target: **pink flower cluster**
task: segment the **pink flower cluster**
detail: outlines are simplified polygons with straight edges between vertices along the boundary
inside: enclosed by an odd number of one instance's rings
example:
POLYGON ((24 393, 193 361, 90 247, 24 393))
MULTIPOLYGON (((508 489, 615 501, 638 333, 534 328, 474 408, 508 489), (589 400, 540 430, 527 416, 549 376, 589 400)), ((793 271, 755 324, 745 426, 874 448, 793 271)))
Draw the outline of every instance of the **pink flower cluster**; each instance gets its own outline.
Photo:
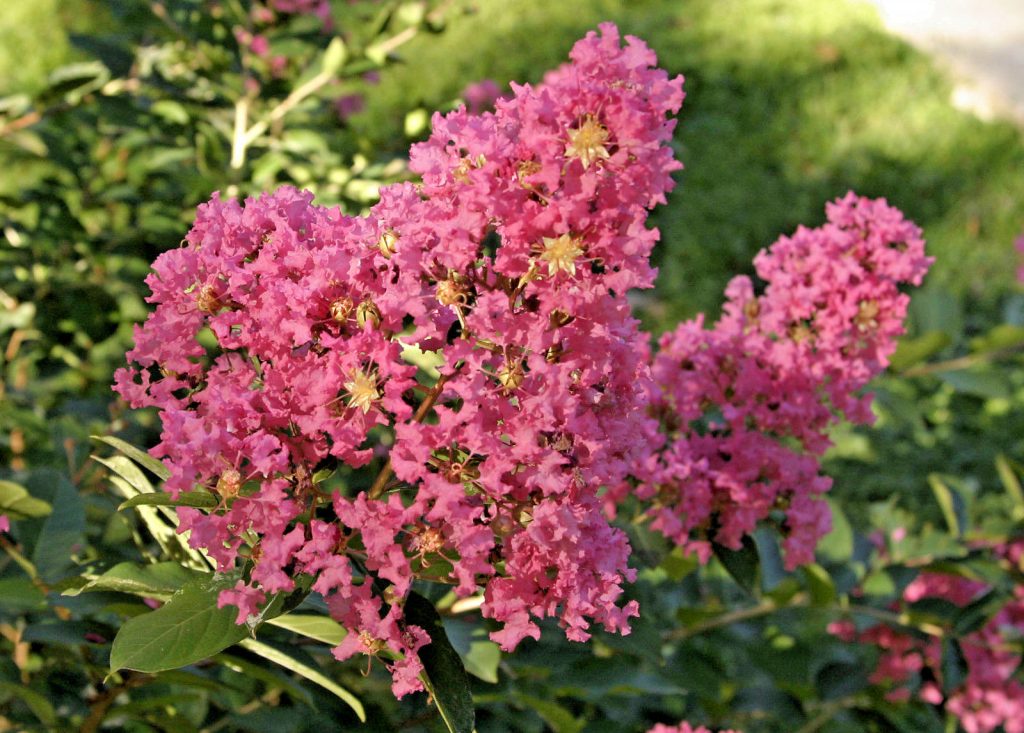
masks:
MULTIPOLYGON (((965 680, 948 694, 943 692, 942 644, 939 638, 932 637, 926 640, 882 624, 858 633, 850 620, 831 624, 829 630, 844 641, 871 644, 882 650, 878 664, 870 679, 873 684, 891 687, 886 697, 895 701, 909 700, 915 688, 919 699, 933 705, 940 705, 957 717, 966 733, 988 733, 1000 729, 1008 733, 1024 733, 1024 687, 1015 674, 1022 662, 1019 641, 1024 631, 1024 586, 1017 586, 1012 597, 983 627, 959 640, 967 668, 965 680)), ((922 572, 904 591, 902 601, 910 604, 926 599, 941 599, 963 608, 991 589, 985 583, 958 576, 933 572, 922 572)), ((1024 541, 1017 541, 994 549, 995 554, 1014 567, 1019 567, 1024 551, 1024 541)))
MULTIPOLYGON (((676 726, 670 726, 663 724, 657 724, 646 733, 712 733, 712 731, 703 726, 692 727, 688 722, 683 722, 676 726)), ((720 733, 739 733, 738 731, 730 730, 721 730, 720 733)))
POLYGON ((827 430, 842 417, 857 422, 871 422, 870 396, 861 392, 869 380, 884 369, 900 335, 908 301, 900 287, 920 283, 929 266, 919 229, 883 201, 860 198, 851 194, 826 206, 827 224, 815 229, 800 228, 790 237, 783 237, 755 258, 756 273, 766 286, 758 296, 749 277, 735 277, 727 287, 724 316, 709 329, 700 316, 662 337, 651 371, 657 387, 651 401, 666 441, 634 494, 647 502, 651 526, 706 561, 713 541, 735 549, 760 521, 770 520, 782 529, 787 568, 812 561, 816 542, 831 529, 828 507, 821 499, 831 480, 819 474, 819 458, 829 444, 827 430))
POLYGON ((9 532, 11 527, 9 518, 5 515, 0 515, 0 532, 9 532))
POLYGON ((404 621, 402 608, 415 577, 451 583, 462 597, 483 589, 483 614, 502 626, 492 637, 508 650, 540 632, 535 620, 554 617, 574 640, 586 640, 591 623, 626 634, 637 603, 618 604, 624 583, 633 580, 627 539, 601 513, 597 491, 621 483, 647 453, 649 373, 642 336, 624 298, 628 288, 651 286, 654 273, 647 260, 658 233, 644 225, 650 208, 664 200, 678 165, 668 147, 674 123, 665 118, 682 104, 682 78, 669 79, 645 44, 606 25, 576 44, 569 63, 536 87, 520 86, 492 112, 474 116, 463 110, 434 119, 434 135, 412 151, 411 164, 424 183, 389 186, 367 219, 312 205, 311 196, 288 188, 239 204, 216 197, 201 208, 183 246, 159 257, 148 281, 156 309, 141 329, 115 387, 134 407, 158 406, 164 430, 155 452, 171 469, 166 489, 175 495, 201 487, 219 499, 214 511, 180 508, 181 528, 226 571, 244 562, 247 577, 219 600, 238 607, 240 623, 305 574, 349 633, 335 653, 340 660, 359 653, 388 657, 397 696, 422 688, 417 650, 430 640, 422 629, 404 621), (348 484, 328 494, 313 477, 334 467, 348 484), (417 352, 438 355, 438 371, 417 367, 417 352))

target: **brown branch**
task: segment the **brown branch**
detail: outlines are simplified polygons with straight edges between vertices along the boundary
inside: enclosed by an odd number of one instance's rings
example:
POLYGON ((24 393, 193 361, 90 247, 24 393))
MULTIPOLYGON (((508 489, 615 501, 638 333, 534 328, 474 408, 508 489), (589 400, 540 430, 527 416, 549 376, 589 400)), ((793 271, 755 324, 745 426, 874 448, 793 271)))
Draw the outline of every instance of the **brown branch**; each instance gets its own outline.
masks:
POLYGON ((110 708, 121 694, 135 687, 140 686, 152 678, 149 675, 127 677, 121 684, 107 689, 95 698, 90 704, 90 713, 79 728, 79 733, 94 733, 98 730, 110 708))
MULTIPOLYGON (((444 386, 451 375, 441 375, 438 380, 418 408, 413 417, 413 423, 422 422, 441 394, 444 386)), ((387 461, 374 481, 368 493, 368 497, 372 499, 378 499, 384 492, 387 485, 393 474, 393 468, 389 457, 387 461)))

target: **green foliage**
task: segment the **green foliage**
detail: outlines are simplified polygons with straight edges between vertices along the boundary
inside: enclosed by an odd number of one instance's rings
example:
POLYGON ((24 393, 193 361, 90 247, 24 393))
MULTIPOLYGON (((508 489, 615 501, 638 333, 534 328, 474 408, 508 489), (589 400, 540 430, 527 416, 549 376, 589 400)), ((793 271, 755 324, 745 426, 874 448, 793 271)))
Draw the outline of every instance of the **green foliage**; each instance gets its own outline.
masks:
POLYGON ((200 578, 187 582, 161 607, 151 612, 131 618, 119 631, 111 649, 110 663, 112 671, 130 669, 145 672, 157 672, 187 666, 213 656, 246 637, 248 630, 245 625, 236 625, 237 609, 230 607, 218 608, 217 599, 219 592, 234 586, 238 576, 229 575, 222 577, 200 578))

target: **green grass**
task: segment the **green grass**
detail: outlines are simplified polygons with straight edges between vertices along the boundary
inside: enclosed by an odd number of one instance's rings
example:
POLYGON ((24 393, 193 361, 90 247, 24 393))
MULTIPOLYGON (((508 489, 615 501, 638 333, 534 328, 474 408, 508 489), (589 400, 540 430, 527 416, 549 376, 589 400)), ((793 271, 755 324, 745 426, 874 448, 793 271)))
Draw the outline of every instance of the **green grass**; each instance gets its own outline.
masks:
POLYGON ((469 11, 454 14, 443 36, 420 38, 403 50, 408 65, 386 73, 360 123, 381 141, 400 139, 403 111, 420 106, 430 109, 450 104, 468 81, 479 79, 538 81, 543 71, 563 61, 574 39, 606 18, 650 42, 666 69, 686 75, 687 96, 676 137, 686 169, 669 205, 655 215, 663 234, 658 307, 651 310, 653 327, 663 328, 699 310, 717 311, 723 285, 734 273, 749 271, 751 254, 801 223, 818 224, 823 218, 823 202, 852 189, 865 195, 886 197, 922 225, 937 262, 928 282, 987 307, 1014 286, 1013 238, 1024 228, 1024 137, 1009 123, 985 123, 950 104, 950 84, 925 57, 885 31, 873 10, 862 3, 812 0, 580 0, 558 4, 535 0, 480 1, 469 11))

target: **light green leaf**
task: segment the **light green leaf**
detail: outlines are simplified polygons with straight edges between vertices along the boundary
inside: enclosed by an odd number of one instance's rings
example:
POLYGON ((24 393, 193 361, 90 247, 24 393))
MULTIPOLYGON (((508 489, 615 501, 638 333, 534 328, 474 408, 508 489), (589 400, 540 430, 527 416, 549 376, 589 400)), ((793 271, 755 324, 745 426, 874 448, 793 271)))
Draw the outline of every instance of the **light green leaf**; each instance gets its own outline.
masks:
POLYGON ((201 491, 194 491, 179 494, 177 499, 173 498, 170 493, 160 492, 142 493, 128 499, 119 505, 118 511, 143 506, 177 507, 181 506, 203 508, 211 508, 217 506, 218 500, 212 493, 201 491))
POLYGON ((125 456, 118 456, 104 457, 93 455, 92 459, 105 466, 126 481, 139 493, 151 493, 155 492, 153 485, 138 466, 125 456))
POLYGON ((1024 515, 1024 490, 1016 473, 1008 460, 1004 454, 1000 453, 996 458, 996 468, 1002 483, 1007 493, 1012 499, 1014 503, 1014 518, 1020 520, 1024 515))
POLYGON ((144 451, 121 439, 110 436, 92 436, 96 440, 112 447, 153 473, 162 480, 169 478, 170 473, 164 464, 144 451))
POLYGON ((330 691, 349 705, 363 723, 366 719, 365 711, 361 703, 353 694, 330 679, 320 670, 309 665, 277 647, 252 639, 246 639, 239 644, 251 652, 285 668, 290 670, 330 691))
POLYGON ((334 620, 326 616, 307 614, 286 614, 269 620, 269 624, 285 629, 306 637, 314 639, 333 646, 339 645, 344 639, 347 634, 346 630, 334 620))
POLYGON ((338 74, 345 62, 347 57, 347 51, 343 39, 339 36, 335 36, 329 44, 323 55, 321 66, 323 72, 333 76, 338 74))
POLYGON ((838 502, 827 499, 831 511, 832 529, 819 543, 816 553, 826 560, 834 562, 844 562, 852 556, 854 547, 854 536, 852 527, 838 502))
POLYGON ((49 503, 31 496, 24 487, 9 481, 0 481, 0 514, 16 520, 44 517, 50 514, 52 509, 49 503))
POLYGON ((167 562, 145 565, 123 562, 90 581, 80 588, 65 591, 63 595, 77 595, 83 592, 96 591, 112 591, 126 593, 161 600, 167 600, 187 583, 203 578, 202 574, 192 569, 184 567, 176 562, 167 562))
POLYGON ((486 629, 472 623, 455 619, 446 619, 443 625, 452 645, 461 657, 467 672, 482 680, 493 684, 498 682, 498 668, 501 658, 501 650, 497 644, 489 640, 486 629))
POLYGON ((933 473, 928 476, 928 481, 942 512, 947 525, 951 533, 958 537, 962 536, 966 523, 966 510, 961 495, 946 484, 939 475, 933 473))

